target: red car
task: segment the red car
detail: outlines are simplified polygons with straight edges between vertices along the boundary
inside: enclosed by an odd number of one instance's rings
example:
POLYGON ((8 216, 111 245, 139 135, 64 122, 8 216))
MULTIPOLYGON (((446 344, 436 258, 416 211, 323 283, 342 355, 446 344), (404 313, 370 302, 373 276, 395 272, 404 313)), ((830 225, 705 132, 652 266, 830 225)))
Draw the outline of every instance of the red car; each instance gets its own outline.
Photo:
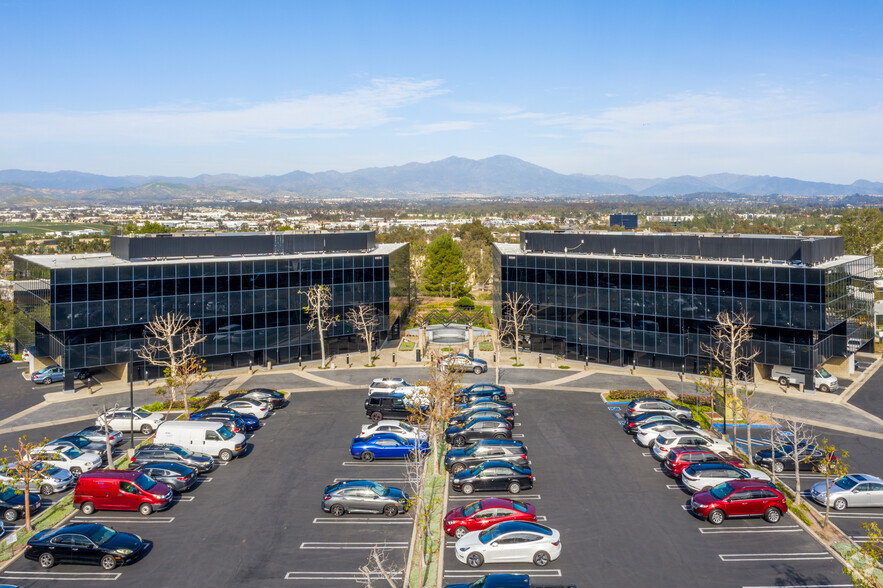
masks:
POLYGON ((683 448, 675 448, 671 450, 666 458, 662 463, 663 471, 673 477, 679 478, 683 470, 692 465, 700 463, 716 463, 736 465, 738 467, 745 467, 742 461, 734 457, 728 456, 722 456, 710 451, 694 448, 685 447, 683 448))
POLYGON ((460 538, 469 532, 483 530, 498 523, 506 521, 525 521, 536 522, 535 506, 527 503, 501 498, 488 498, 453 509, 446 516, 444 520, 444 527, 447 534, 460 538))
POLYGON ((690 505, 692 513, 716 525, 721 524, 725 518, 748 517, 762 516, 768 523, 777 523, 788 509, 784 495, 770 482, 748 479, 750 480, 736 480, 722 483, 706 491, 697 492, 691 499, 690 505))

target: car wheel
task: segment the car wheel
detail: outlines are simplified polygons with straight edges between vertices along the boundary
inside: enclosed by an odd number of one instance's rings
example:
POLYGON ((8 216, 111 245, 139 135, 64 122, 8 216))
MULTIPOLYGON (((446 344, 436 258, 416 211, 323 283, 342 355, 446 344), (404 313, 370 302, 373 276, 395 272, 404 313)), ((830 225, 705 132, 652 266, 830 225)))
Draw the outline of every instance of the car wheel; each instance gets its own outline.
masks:
POLYGON ((784 387, 788 386, 789 382, 788 378, 784 377, 780 377, 778 380, 779 385, 783 386, 784 387))
POLYGON ((143 516, 148 516, 153 513, 153 509, 151 505, 146 503, 140 504, 139 511, 143 516))
POLYGON ((459 463, 452 465, 451 471, 454 475, 455 474, 459 473, 466 469, 465 465, 459 463))
POLYGON ((845 499, 841 498, 837 498, 833 503, 832 506, 835 510, 840 511, 844 510, 847 506, 847 503, 845 499))
POLYGON ((773 524, 778 522, 781 518, 781 511, 774 507, 770 507, 764 514, 764 519, 768 522, 773 524))
POLYGON ((344 507, 340 504, 335 504, 330 507, 330 512, 333 516, 338 517, 343 516, 346 512, 344 507))
POLYGON ((507 438, 508 437, 504 434, 497 434, 493 437, 498 440, 503 440, 507 438))
POLYGON ((79 467, 70 467, 70 472, 73 477, 78 477, 82 475, 82 469, 79 467))
POLYGON ((475 366, 473 369, 473 373, 477 375, 481 374, 482 372, 482 368, 479 366, 475 366))
POLYGON ((42 553, 39 558, 39 563, 42 568, 49 568, 53 567, 55 563, 55 559, 53 555, 49 553, 42 553))
POLYGON ((398 513, 398 508, 394 505, 390 504, 383 507, 383 514, 388 517, 395 517, 398 513))
POLYGON ((509 484, 508 489, 509 493, 513 494, 517 494, 520 492, 521 488, 519 483, 517 482, 513 482, 509 484))
POLYGON ((484 559, 480 553, 474 552, 467 555, 467 562, 470 567, 477 568, 484 564, 484 559))
POLYGON ((9 522, 14 522, 18 517, 18 512, 14 509, 8 509, 4 511, 3 516, 4 521, 9 522))
POLYGON ((365 451, 361 453, 360 458, 361 460, 366 462, 370 462, 374 460, 374 454, 370 451, 365 451))
POLYGON ((498 394, 494 394, 492 397, 493 400, 496 401, 500 401, 501 399, 500 395, 498 394))
POLYGON ((101 558, 100 563, 101 567, 105 570, 113 570, 117 565, 116 559, 111 555, 105 555, 101 558))
POLYGON ((547 565, 551 560, 550 556, 544 551, 539 551, 534 555, 533 562, 536 565, 542 567, 547 565))
POLYGON ((382 414, 379 412, 377 412, 376 411, 371 414, 370 418, 372 422, 378 422, 383 419, 382 418, 382 414))
POLYGON ((723 522, 725 517, 723 512, 719 509, 715 509, 710 512, 708 516, 708 520, 711 524, 718 525, 723 522))
POLYGON ((85 502, 81 504, 80 509, 83 515, 90 515, 95 512, 95 508, 92 502, 85 502))
POLYGON ((464 526, 459 526, 455 529, 454 534, 454 536, 458 539, 463 537, 464 536, 469 532, 467 528, 464 526))
POLYGON ((50 496, 54 492, 52 487, 49 484, 45 484, 41 486, 40 491, 42 495, 46 496, 50 496))
POLYGON ((826 385, 821 385, 819 389, 822 393, 828 393, 830 390, 828 386, 826 385))
POLYGON ((471 495, 474 491, 474 488, 472 484, 464 484, 462 487, 462 492, 467 495, 471 495))
POLYGON ((145 435, 149 435, 153 433, 153 427, 147 424, 145 424, 140 427, 140 430, 141 434, 145 435))
POLYGON ((465 438, 461 436, 456 436, 452 441, 452 445, 453 445, 457 447, 461 447, 465 445, 465 438))
POLYGON ((224 449, 219 454, 219 459, 224 462, 228 462, 233 458, 233 454, 230 450, 224 449))
POLYGON ((412 450, 408 453, 407 458, 409 461, 416 462, 419 458, 419 454, 416 450, 412 450))
POLYGON ((783 472, 784 470, 784 465, 780 462, 774 462, 773 467, 774 472, 779 473, 783 472))

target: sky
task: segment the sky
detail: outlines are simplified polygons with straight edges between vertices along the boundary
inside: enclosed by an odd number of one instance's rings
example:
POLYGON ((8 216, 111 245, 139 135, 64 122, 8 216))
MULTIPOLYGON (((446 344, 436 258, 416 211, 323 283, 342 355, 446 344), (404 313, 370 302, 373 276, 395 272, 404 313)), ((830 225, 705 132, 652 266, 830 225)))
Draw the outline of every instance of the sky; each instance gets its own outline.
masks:
POLYGON ((0 0, 0 169, 73 170, 111 175, 283 174, 293 171, 342 171, 439 160, 451 156, 479 159, 504 153, 559 172, 650 178, 730 172, 843 183, 861 179, 883 182, 883 0, 794 1, 502 1, 215 1, 85 2, 0 0))

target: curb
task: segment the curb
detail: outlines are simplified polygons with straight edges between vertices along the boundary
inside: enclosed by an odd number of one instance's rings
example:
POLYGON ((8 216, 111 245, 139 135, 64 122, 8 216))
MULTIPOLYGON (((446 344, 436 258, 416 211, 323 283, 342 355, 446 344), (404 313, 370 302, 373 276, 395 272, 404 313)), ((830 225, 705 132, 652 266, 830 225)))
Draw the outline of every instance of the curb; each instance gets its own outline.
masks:
MULTIPOLYGON (((439 554, 437 566, 436 587, 442 587, 444 579, 444 562, 446 550, 446 546, 447 538, 444 530, 444 513, 440 521, 440 539, 439 554)), ((448 504, 450 484, 450 473, 445 471, 445 489, 443 495, 443 507, 442 512, 447 514, 448 510, 448 504)))
MULTIPOLYGON (((14 554, 11 558, 0 564, 0 572, 5 571, 7 567, 22 557, 26 550, 22 548, 18 553, 14 554)), ((61 526, 67 523, 73 517, 80 512, 79 508, 73 508, 73 511, 50 528, 53 529, 61 526)))
MULTIPOLYGON (((805 531, 819 544, 827 551, 842 565, 846 568, 854 570, 853 566, 842 557, 842 555, 826 542, 809 526, 790 510, 788 512, 792 519, 796 521, 801 528, 805 531)), ((829 521, 828 524, 838 530, 838 532, 843 533, 838 527, 829 521)), ((855 546, 855 544, 850 538, 848 542, 855 546)))

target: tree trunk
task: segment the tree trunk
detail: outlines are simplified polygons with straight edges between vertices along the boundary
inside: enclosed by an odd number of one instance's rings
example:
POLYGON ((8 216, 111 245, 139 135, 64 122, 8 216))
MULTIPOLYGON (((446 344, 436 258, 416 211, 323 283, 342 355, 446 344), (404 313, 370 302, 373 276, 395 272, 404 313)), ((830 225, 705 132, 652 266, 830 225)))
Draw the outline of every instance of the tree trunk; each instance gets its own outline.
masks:
POLYGON ((800 464, 798 457, 798 452, 796 435, 793 440, 793 458, 795 469, 795 504, 800 504, 802 497, 801 493, 800 464))
POLYGON ((520 330, 517 323, 517 317, 513 317, 515 318, 514 327, 514 331, 515 339, 514 343, 515 353, 515 363, 520 365, 519 356, 519 334, 520 330))
POLYGON ((373 336, 372 338, 372 333, 366 330, 365 334, 365 338, 367 346, 368 354, 368 365, 373 367, 374 363, 373 359, 372 342, 373 336))
POLYGON ((326 359, 325 350, 323 323, 321 317, 321 308, 319 309, 320 315, 317 320, 319 338, 320 342, 321 360, 320 367, 324 368, 326 359))

